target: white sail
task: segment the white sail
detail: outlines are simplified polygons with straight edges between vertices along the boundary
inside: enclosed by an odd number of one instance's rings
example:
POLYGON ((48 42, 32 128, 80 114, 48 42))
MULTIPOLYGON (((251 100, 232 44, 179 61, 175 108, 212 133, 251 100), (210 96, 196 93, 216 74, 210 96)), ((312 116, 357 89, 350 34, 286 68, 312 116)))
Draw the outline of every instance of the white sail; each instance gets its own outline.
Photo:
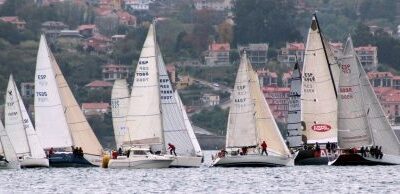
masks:
POLYGON ((194 130, 186 112, 185 108, 180 97, 177 90, 174 93, 181 111, 182 112, 186 128, 187 131, 189 135, 194 148, 195 154, 198 156, 203 156, 203 154, 200 145, 194 132, 194 130))
POLYGON ((400 155, 400 146, 399 141, 396 136, 388 121, 376 95, 369 81, 368 77, 359 60, 358 61, 358 65, 360 73, 360 80, 362 88, 362 94, 364 98, 364 106, 370 130, 372 131, 373 144, 377 146, 382 146, 382 152, 385 154, 396 155, 400 155))
POLYGON ((163 144, 162 123, 160 104, 160 93, 156 60, 156 49, 154 28, 153 23, 149 29, 146 39, 143 46, 136 70, 129 105, 126 123, 128 130, 124 137, 124 144, 163 144))
POLYGON ((297 62, 294 67, 294 68, 291 79, 291 84, 289 96, 288 118, 287 123, 287 131, 288 135, 287 138, 290 147, 298 147, 302 145, 301 130, 301 107, 300 103, 301 99, 301 74, 299 66, 297 62))
POLYGON ((53 69, 52 61, 50 51, 47 45, 44 35, 42 35, 40 41, 37 58, 35 77, 35 96, 34 100, 35 114, 35 126, 39 137, 45 149, 54 148, 64 148, 72 146, 73 144, 71 136, 64 114, 64 108, 61 103, 61 99, 56 81, 56 75, 53 69))
POLYGON ((6 102, 5 111, 5 128, 13 146, 18 157, 19 156, 30 155, 30 148, 27 137, 20 108, 19 102, 20 102, 17 95, 15 83, 12 75, 10 75, 7 90, 5 102, 6 102))
MULTIPOLYGON (((9 138, 1 120, 0 118, 0 144, 2 152, 0 152, 0 154, 4 154, 5 159, 11 164, 19 164, 18 158, 16 154, 12 144, 9 138)), ((19 167, 19 165, 15 165, 14 168, 19 167)))
POLYGON ((72 137, 74 146, 77 147, 82 147, 83 152, 89 154, 96 155, 100 155, 103 149, 100 143, 94 133, 92 129, 81 110, 79 105, 76 100, 65 79, 58 65, 50 51, 51 62, 55 73, 56 82, 61 99, 61 102, 64 108, 64 116, 66 119, 70 133, 72 137))
POLYGON ((114 81, 114 84, 112 89, 111 98, 112 119, 116 144, 117 149, 118 148, 122 146, 125 133, 127 133, 127 130, 125 125, 127 112, 128 112, 129 104, 129 92, 128 85, 125 79, 119 79, 114 81))
POLYGON ((349 38, 347 39, 341 66, 339 86, 338 105, 338 144, 340 148, 351 148, 372 145, 372 140, 364 106, 364 100, 361 92, 360 77, 360 73, 357 62, 357 57, 353 47, 352 40, 349 38))
POLYGON ((226 143, 226 147, 229 148, 249 146, 254 146, 258 145, 257 128, 256 129, 255 119, 254 102, 250 95, 250 81, 251 69, 249 69, 249 62, 245 53, 244 53, 241 59, 235 83, 233 92, 231 96, 231 103, 229 113, 227 128, 226 143))
POLYGON ((268 149, 276 154, 286 156, 291 155, 277 125, 267 102, 263 93, 260 88, 258 76, 256 72, 252 68, 249 61, 248 63, 248 67, 250 74, 250 94, 252 99, 253 99, 255 111, 255 121, 257 130, 257 134, 259 145, 265 140, 268 145, 268 149))
POLYGON ((172 143, 176 148, 176 153, 179 155, 195 155, 195 151, 190 137, 187 130, 183 116, 182 112, 176 99, 174 93, 162 56, 161 52, 158 45, 156 49, 157 59, 157 65, 159 73, 160 97, 161 102, 162 122, 164 136, 165 140, 165 145, 167 149, 168 143, 172 143))
POLYGON ((302 71, 301 110, 302 120, 304 123, 303 135, 307 136, 307 143, 313 143, 317 142, 321 143, 332 142, 337 142, 337 105, 335 84, 332 79, 332 75, 324 48, 317 21, 315 16, 313 16, 312 23, 308 35, 305 53, 304 63, 302 71))

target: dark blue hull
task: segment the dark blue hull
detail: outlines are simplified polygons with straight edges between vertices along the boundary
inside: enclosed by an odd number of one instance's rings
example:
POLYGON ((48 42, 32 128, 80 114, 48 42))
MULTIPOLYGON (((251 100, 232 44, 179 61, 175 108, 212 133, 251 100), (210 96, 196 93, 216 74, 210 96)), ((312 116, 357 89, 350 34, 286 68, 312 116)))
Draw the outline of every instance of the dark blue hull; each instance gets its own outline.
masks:
POLYGON ((295 159, 295 165, 328 165, 328 161, 329 161, 328 157, 322 157, 324 156, 316 157, 314 151, 315 150, 300 150, 296 158, 295 159))
POLYGON ((71 153, 53 153, 49 158, 49 165, 52 167, 91 167, 96 166, 92 164, 83 157, 79 156, 75 156, 71 153))

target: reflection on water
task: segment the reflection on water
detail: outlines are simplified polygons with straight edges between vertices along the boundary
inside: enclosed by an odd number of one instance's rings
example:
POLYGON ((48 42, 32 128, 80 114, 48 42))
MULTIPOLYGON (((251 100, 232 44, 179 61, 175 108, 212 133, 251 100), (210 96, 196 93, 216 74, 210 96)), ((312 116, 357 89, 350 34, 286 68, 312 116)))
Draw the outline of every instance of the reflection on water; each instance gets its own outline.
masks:
POLYGON ((275 193, 299 192, 314 193, 338 192, 377 193, 397 192, 400 188, 400 166, 350 167, 308 166, 298 166, 290 168, 210 168, 206 167, 210 162, 210 152, 206 152, 206 164, 200 168, 133 170, 121 169, 83 168, 58 168, 40 169, 6 170, 0 171, 1 182, 0 187, 0 193, 20 192, 55 193, 109 193, 113 192, 128 193, 145 193, 149 192, 170 193, 275 193))

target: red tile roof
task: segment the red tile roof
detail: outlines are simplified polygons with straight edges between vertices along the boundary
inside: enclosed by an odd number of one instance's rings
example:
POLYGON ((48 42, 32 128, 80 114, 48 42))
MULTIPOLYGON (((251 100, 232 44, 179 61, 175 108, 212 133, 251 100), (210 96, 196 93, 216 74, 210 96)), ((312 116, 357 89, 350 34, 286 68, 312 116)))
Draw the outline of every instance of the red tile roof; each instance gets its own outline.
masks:
POLYGON ((262 89, 263 93, 274 93, 278 92, 281 93, 286 93, 290 92, 290 88, 288 87, 263 87, 262 89))
POLYGON ((210 46, 209 50, 212 51, 229 51, 230 49, 230 44, 228 43, 212 43, 210 46))
POLYGON ((394 77, 392 73, 390 72, 384 72, 370 71, 372 72, 368 72, 367 74, 370 80, 371 79, 375 78, 390 77, 390 78, 394 77))
POLYGON ((305 48, 304 43, 293 42, 291 43, 287 43, 286 46, 288 50, 305 50, 305 48))
POLYGON ((111 106, 107 103, 82 103, 82 109, 87 109, 85 110, 92 109, 107 109, 111 106))
POLYGON ((114 85, 108 82, 99 80, 94 80, 96 81, 93 81, 90 83, 84 86, 89 87, 95 88, 98 87, 111 87, 114 85))
POLYGON ((367 45, 369 46, 365 46, 357 47, 354 49, 357 51, 376 51, 377 49, 377 47, 375 46, 367 45))
POLYGON ((90 29, 92 29, 96 28, 96 25, 94 24, 86 24, 78 26, 78 31, 90 29))

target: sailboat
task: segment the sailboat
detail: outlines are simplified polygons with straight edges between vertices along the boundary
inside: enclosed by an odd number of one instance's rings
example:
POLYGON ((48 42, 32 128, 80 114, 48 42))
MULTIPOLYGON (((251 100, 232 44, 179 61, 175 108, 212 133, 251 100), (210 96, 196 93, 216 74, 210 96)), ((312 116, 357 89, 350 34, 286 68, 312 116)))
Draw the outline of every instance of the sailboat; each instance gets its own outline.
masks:
POLYGON ((331 165, 379 165, 400 164, 400 143, 390 125, 369 81, 368 77, 361 64, 354 50, 351 37, 347 38, 343 59, 341 61, 341 68, 339 85, 338 108, 338 143, 340 150, 338 157, 328 163, 331 165), (383 156, 381 159, 376 153, 375 155, 367 153, 354 152, 352 149, 358 150, 362 147, 372 147, 378 148, 380 145, 383 156))
POLYGON ((49 167, 49 161, 46 157, 46 155, 41 144, 27 112, 17 88, 12 75, 10 75, 7 90, 5 102, 5 128, 17 155, 20 161, 21 167, 25 168, 42 167, 49 167))
POLYGON ((109 160, 108 167, 111 168, 168 168, 175 158, 157 154, 156 153, 166 153, 163 130, 163 126, 161 111, 160 90, 159 73, 157 63, 157 53, 154 24, 151 24, 137 65, 129 103, 129 107, 125 123, 127 130, 123 138, 122 148, 129 153, 127 156, 121 156, 109 160))
POLYGON ((61 167, 74 167, 99 166, 101 161, 102 147, 83 114, 70 89, 57 63, 48 46, 43 34, 40 40, 36 66, 35 79, 35 122, 37 133, 45 150, 49 151, 49 158, 50 166, 61 167), (78 154, 72 151, 78 147, 82 148, 83 154, 78 154))
POLYGON ((12 144, 9 138, 1 120, 0 118, 0 169, 20 169, 20 163, 14 149, 12 144))
POLYGON ((130 98, 129 91, 127 81, 124 79, 118 79, 114 81, 114 83, 111 94, 111 100, 112 118, 116 147, 119 148, 123 145, 123 138, 127 130, 125 125, 127 112, 128 112, 129 104, 129 96, 130 98))
POLYGON ((301 127, 301 103, 300 105, 301 97, 301 73, 300 68, 298 63, 296 61, 291 78, 291 83, 290 87, 289 100, 288 114, 287 125, 287 136, 288 146, 292 148, 298 148, 302 146, 301 127))
POLYGON ((232 101, 230 109, 227 127, 226 144, 226 149, 221 151, 213 161, 213 166, 227 167, 242 166, 294 166, 294 160, 284 141, 262 92, 261 91, 257 73, 253 70, 245 52, 242 56, 235 83, 233 92, 231 97, 232 101), (264 140, 268 145, 268 156, 262 155, 258 146, 264 140))
POLYGON ((173 144, 176 148, 176 155, 174 160, 169 167, 199 167, 201 164, 203 159, 203 155, 196 137, 181 100, 177 90, 174 91, 165 66, 160 49, 157 45, 157 62, 159 74, 160 93, 162 118, 162 128, 165 140, 165 146, 167 149, 169 143, 173 144))
POLYGON ((337 140, 337 102, 336 98, 337 94, 336 90, 338 81, 337 82, 339 68, 333 56, 325 42, 317 19, 316 14, 313 14, 312 21, 308 34, 303 67, 302 71, 301 96, 301 117, 302 139, 305 149, 298 152, 295 161, 296 165, 323 165, 328 163, 328 158, 329 154, 323 146, 328 143, 336 144, 337 140), (317 144, 322 147, 316 148, 308 148, 312 144, 317 144))

